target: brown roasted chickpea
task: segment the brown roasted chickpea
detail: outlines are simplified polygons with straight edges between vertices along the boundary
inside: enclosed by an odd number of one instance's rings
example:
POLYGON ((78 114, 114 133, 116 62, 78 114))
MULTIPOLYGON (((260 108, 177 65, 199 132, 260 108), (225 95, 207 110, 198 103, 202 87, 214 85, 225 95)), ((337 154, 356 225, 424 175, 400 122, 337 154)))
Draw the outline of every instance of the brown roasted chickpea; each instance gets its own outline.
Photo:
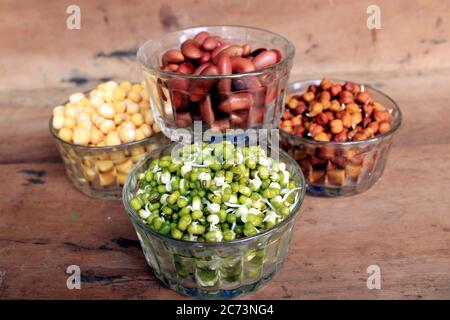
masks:
POLYGON ((306 92, 288 97, 286 101, 286 106, 281 118, 280 126, 284 131, 308 138, 320 141, 331 141, 340 142, 365 140, 387 132, 391 129, 391 116, 388 110, 380 103, 373 100, 369 92, 365 90, 364 86, 351 82, 341 83, 323 79, 319 85, 311 84, 306 92))

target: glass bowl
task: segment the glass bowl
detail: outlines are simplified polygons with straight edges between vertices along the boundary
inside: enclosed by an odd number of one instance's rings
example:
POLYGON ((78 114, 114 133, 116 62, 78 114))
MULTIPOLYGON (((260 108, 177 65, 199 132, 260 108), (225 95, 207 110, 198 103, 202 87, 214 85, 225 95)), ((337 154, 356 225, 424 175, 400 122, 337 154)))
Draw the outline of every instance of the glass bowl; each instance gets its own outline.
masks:
POLYGON ((163 235, 150 229, 138 216, 129 203, 137 189, 137 176, 146 171, 151 161, 162 156, 171 154, 172 149, 180 144, 172 143, 155 150, 147 155, 132 170, 123 189, 123 200, 125 208, 137 233, 146 259, 157 277, 168 287, 182 294, 205 299, 221 299, 232 298, 252 291, 268 281, 281 269, 284 260, 289 250, 295 218, 299 213, 303 202, 305 191, 305 182, 304 177, 297 163, 291 157, 280 149, 279 160, 285 162, 293 180, 301 188, 298 192, 299 197, 290 215, 274 227, 251 237, 230 241, 214 243, 209 243, 177 240, 163 235))
POLYGON ((64 163, 67 175, 76 188, 85 194, 92 197, 106 199, 120 199, 122 195, 122 188, 128 175, 135 163, 139 161, 146 153, 169 141, 165 136, 160 133, 141 140, 116 146, 95 147, 78 145, 64 141, 58 135, 52 125, 53 115, 49 123, 49 128, 52 136, 55 140, 56 144, 64 163))
POLYGON ((230 128, 272 128, 280 119, 284 101, 286 87, 295 51, 294 46, 286 38, 266 30, 255 28, 239 26, 205 26, 191 28, 165 34, 161 36, 147 41, 139 49, 137 55, 138 60, 141 64, 148 91, 155 120, 160 126, 162 131, 169 137, 173 136, 173 131, 177 128, 183 127, 192 130, 194 121, 202 121, 202 130, 211 129, 222 132, 230 128), (281 62, 254 72, 228 75, 205 75, 179 74, 160 70, 162 55, 169 49, 179 49, 182 42, 205 30, 212 35, 222 36, 225 40, 240 44, 248 43, 252 46, 252 50, 258 48, 278 49, 282 55, 281 62), (219 104, 237 93, 251 101, 251 107, 247 110, 236 112, 226 113, 219 110, 219 104))
MULTIPOLYGON (((402 114, 396 102, 380 91, 369 86, 365 86, 367 92, 371 95, 372 99, 384 105, 391 114, 391 130, 383 134, 365 140, 344 142, 325 142, 317 141, 280 130, 281 147, 286 151, 298 162, 305 176, 308 194, 327 197, 346 196, 357 194, 367 190, 378 181, 384 170, 391 145, 395 134, 398 130, 402 121, 402 114)), ((304 93, 311 84, 319 85, 322 80, 307 80, 289 83, 286 94, 291 95, 304 93)), ((341 80, 330 80, 334 82, 346 82, 341 80)))

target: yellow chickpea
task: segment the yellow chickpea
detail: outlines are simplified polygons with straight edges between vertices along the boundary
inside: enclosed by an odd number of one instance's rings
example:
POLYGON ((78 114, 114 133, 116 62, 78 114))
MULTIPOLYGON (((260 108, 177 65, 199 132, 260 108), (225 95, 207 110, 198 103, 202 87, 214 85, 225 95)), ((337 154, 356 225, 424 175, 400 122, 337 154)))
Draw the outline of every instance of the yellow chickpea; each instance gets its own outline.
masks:
POLYGON ((83 121, 86 120, 90 120, 91 118, 90 114, 89 114, 86 112, 82 112, 78 114, 76 119, 78 123, 83 121))
POLYGON ((125 114, 121 113, 114 115, 114 123, 118 126, 120 125, 127 120, 127 118, 125 114))
POLYGON ((114 95, 114 101, 123 101, 125 99, 126 95, 126 93, 124 89, 120 87, 119 87, 115 90, 114 95))
POLYGON ((86 107, 84 112, 86 113, 92 118, 93 115, 96 114, 96 109, 94 108, 95 107, 90 106, 86 107))
POLYGON ((101 83, 97 86, 96 90, 97 88, 97 91, 104 91, 102 92, 106 91, 106 83, 101 83))
POLYGON ((76 127, 73 133, 73 142, 78 145, 88 145, 90 141, 91 137, 90 130, 87 129, 83 127, 76 127))
POLYGON ((102 131, 101 131, 97 128, 96 127, 92 127, 91 131, 90 142, 92 144, 97 145, 104 140, 105 137, 102 131))
POLYGON ((90 101, 92 106, 96 108, 99 108, 104 102, 104 101, 103 97, 102 97, 98 95, 93 95, 95 96, 91 97, 90 101))
POLYGON ((121 141, 119 135, 116 131, 112 131, 114 132, 110 132, 107 134, 105 142, 107 146, 111 146, 120 145, 121 143, 121 141))
POLYGON ((78 121, 78 127, 82 127, 88 130, 91 130, 93 126, 92 121, 89 119, 84 119, 80 121, 78 121))
POLYGON ((146 110, 144 113, 144 120, 146 124, 151 125, 153 124, 154 120, 152 113, 150 110, 146 110))
POLYGON ((100 130, 105 134, 107 134, 115 130, 116 127, 114 122, 112 120, 108 119, 107 119, 103 121, 102 122, 100 125, 100 130))
POLYGON ((141 84, 137 83, 138 84, 133 84, 131 88, 131 91, 139 92, 143 89, 142 88, 141 84))
POLYGON ((64 120, 64 127, 67 128, 72 129, 76 126, 76 122, 75 118, 71 117, 65 117, 64 120))
POLYGON ((100 128, 102 124, 106 119, 102 117, 97 114, 95 118, 97 119, 93 120, 94 123, 97 128, 100 128))
POLYGON ((126 104, 122 101, 118 102, 114 102, 114 107, 116 111, 116 113, 124 113, 126 110, 126 104))
POLYGON ((111 90, 107 90, 105 93, 104 100, 109 103, 112 103, 114 100, 114 91, 112 88, 111 90))
POLYGON ((85 107, 79 104, 77 104, 76 107, 76 109, 78 113, 79 114, 83 112, 84 112, 85 108, 85 107))
POLYGON ((59 132, 58 134, 59 138, 67 142, 71 142, 72 138, 72 130, 68 128, 62 128, 59 132))
POLYGON ((143 88, 140 93, 143 100, 145 101, 149 101, 149 98, 147 90, 144 88, 143 88))
POLYGON ((147 137, 151 136, 153 132, 152 133, 152 129, 151 126, 147 124, 143 124, 139 129, 143 132, 144 136, 147 137))
POLYGON ((159 133, 160 131, 160 127, 157 123, 153 123, 152 128, 155 133, 159 133))
POLYGON ((136 103, 139 103, 142 99, 141 95, 140 94, 140 89, 139 91, 135 91, 131 90, 133 91, 128 92, 127 98, 131 100, 136 103))
POLYGON ((69 100, 71 103, 76 104, 80 102, 83 98, 85 98, 84 94, 81 92, 76 92, 78 93, 74 93, 70 95, 69 100))
POLYGON ((128 104, 127 102, 126 108, 126 112, 131 115, 132 114, 139 112, 139 106, 138 104, 133 102, 129 102, 128 104))
POLYGON ((129 81, 122 81, 119 85, 121 88, 126 90, 130 89, 132 85, 131 84, 129 81))
POLYGON ((141 128, 137 128, 139 129, 136 129, 135 141, 138 141, 146 138, 145 134, 144 134, 142 129, 141 128))
POLYGON ((136 113, 131 116, 131 122, 137 127, 142 126, 140 125, 144 124, 144 118, 142 114, 140 113, 136 113))
POLYGON ((56 106, 53 110, 53 115, 55 116, 60 115, 64 116, 64 110, 65 110, 64 106, 60 105, 61 106, 56 106))
POLYGON ((146 110, 150 109, 150 105, 148 100, 142 100, 139 104, 139 105, 141 109, 142 110, 146 110))
POLYGON ((53 115, 52 125, 55 130, 59 130, 63 128, 64 126, 64 121, 65 119, 63 115, 55 115, 54 117, 53 115))
POLYGON ((107 119, 113 119, 116 113, 116 111, 114 107, 110 104, 109 103, 105 103, 101 105, 99 109, 100 113, 100 115, 107 119))
POLYGON ((119 132, 119 136, 122 142, 127 143, 131 142, 135 140, 136 132, 134 124, 130 122, 126 122, 122 124, 120 129, 119 132))
POLYGON ((105 85, 105 89, 106 91, 109 90, 113 90, 117 88, 118 86, 118 84, 114 81, 109 81, 104 84, 105 85))
POLYGON ((76 106, 77 105, 71 104, 73 103, 68 103, 67 105, 66 103, 64 114, 67 117, 76 118, 78 114, 78 110, 76 106))
POLYGON ((84 97, 77 103, 81 106, 84 107, 86 107, 90 106, 90 100, 88 98, 84 97))

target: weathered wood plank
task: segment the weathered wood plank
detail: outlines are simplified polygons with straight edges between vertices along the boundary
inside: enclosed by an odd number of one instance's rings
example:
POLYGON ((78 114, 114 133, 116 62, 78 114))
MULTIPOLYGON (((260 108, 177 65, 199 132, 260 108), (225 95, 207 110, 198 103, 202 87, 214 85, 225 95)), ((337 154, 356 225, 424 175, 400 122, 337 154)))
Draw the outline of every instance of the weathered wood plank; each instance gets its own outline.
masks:
POLYGON ((376 3, 381 9, 381 29, 374 32, 367 28, 367 8, 374 1, 300 0, 275 1, 265 0, 219 0, 207 1, 187 0, 139 2, 135 1, 76 1, 81 9, 81 30, 67 30, 66 25, 68 2, 42 2, 38 5, 25 1, 8 0, 0 2, 0 12, 4 13, 0 22, 0 70, 5 81, 0 84, 0 89, 27 89, 69 86, 80 82, 108 77, 117 78, 133 76, 137 80, 141 76, 134 57, 136 48, 148 38, 170 31, 195 25, 228 24, 241 24, 269 29, 284 35, 293 42, 297 50, 293 72, 304 75, 352 72, 435 69, 449 68, 450 34, 448 15, 450 3, 446 1, 397 1, 381 0, 376 3))

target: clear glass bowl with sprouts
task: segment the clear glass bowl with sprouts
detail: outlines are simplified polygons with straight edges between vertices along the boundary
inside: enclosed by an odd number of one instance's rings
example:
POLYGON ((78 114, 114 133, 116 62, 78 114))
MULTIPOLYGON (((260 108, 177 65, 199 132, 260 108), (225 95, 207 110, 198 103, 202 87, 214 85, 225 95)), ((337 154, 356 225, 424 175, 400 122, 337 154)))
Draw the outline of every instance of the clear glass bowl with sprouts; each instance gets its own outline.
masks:
POLYGON ((273 226, 266 229, 262 229, 251 236, 243 236, 230 241, 221 240, 216 242, 200 241, 200 237, 175 239, 169 234, 164 234, 162 227, 158 230, 149 226, 133 205, 133 202, 140 187, 140 181, 148 170, 154 160, 172 154, 177 148, 181 148, 180 144, 175 142, 159 148, 150 153, 135 166, 129 176, 123 191, 123 203, 140 241, 146 260, 153 270, 157 278, 170 288, 182 294, 203 299, 222 299, 233 298, 253 291, 268 281, 280 270, 289 250, 295 219, 299 213, 304 199, 305 189, 305 182, 304 177, 296 161, 283 151, 279 149, 279 161, 285 164, 291 180, 296 187, 286 194, 285 197, 292 193, 294 200, 285 217, 273 226))

